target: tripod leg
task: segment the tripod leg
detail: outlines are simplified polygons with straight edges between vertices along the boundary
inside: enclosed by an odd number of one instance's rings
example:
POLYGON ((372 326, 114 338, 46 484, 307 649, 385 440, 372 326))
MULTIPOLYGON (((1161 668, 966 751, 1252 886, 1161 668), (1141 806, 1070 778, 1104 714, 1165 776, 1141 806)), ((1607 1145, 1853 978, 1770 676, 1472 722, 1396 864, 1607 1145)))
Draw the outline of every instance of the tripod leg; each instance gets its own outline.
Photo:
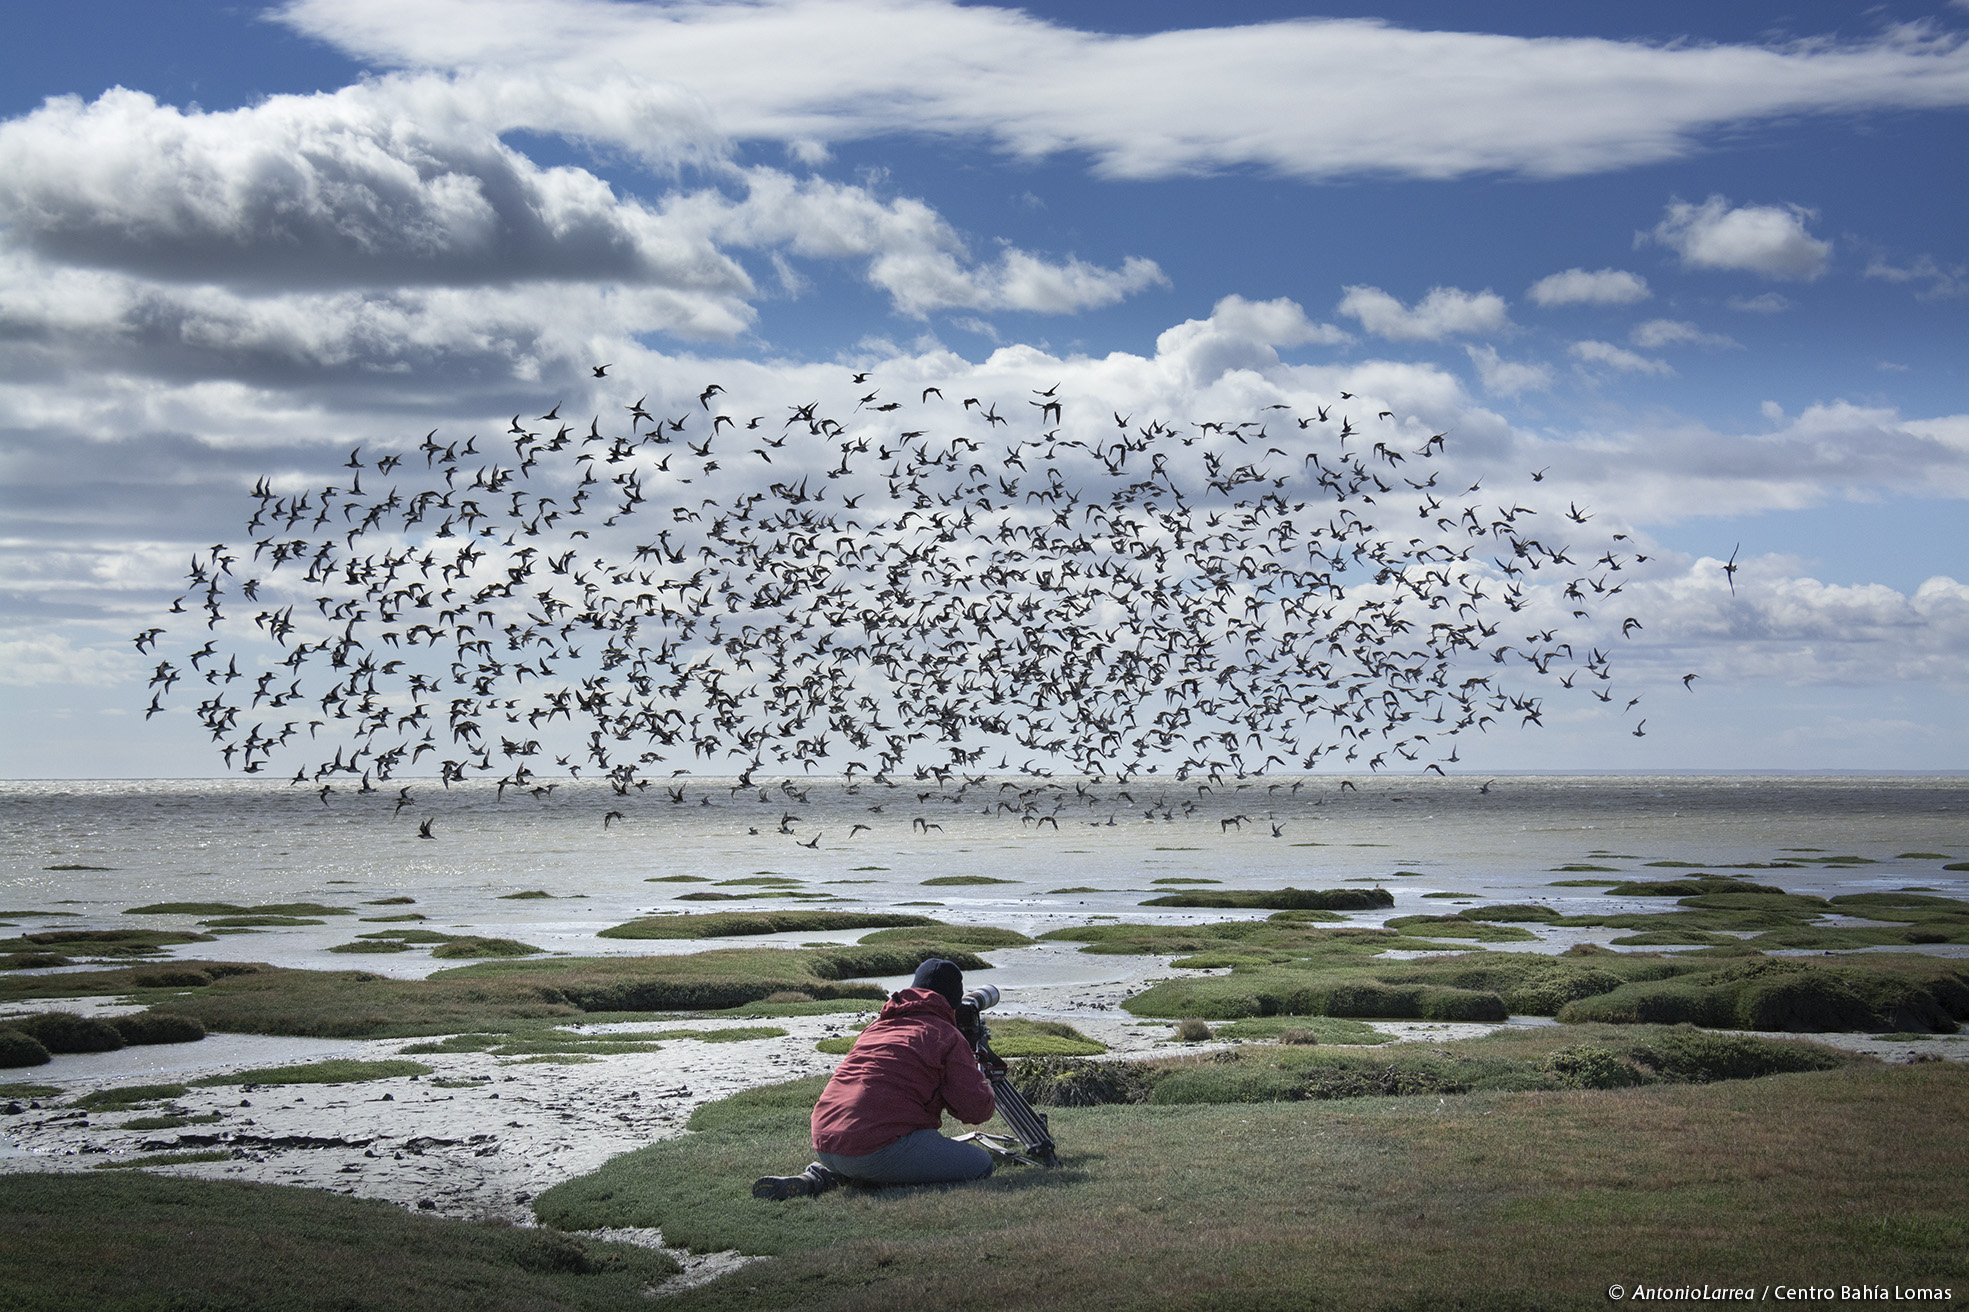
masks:
POLYGON ((992 1075, 990 1079, 998 1113, 1015 1132, 1029 1155, 1045 1167, 1055 1167, 1059 1164, 1055 1145, 1044 1115, 1036 1112, 1007 1078, 1001 1075, 992 1075))

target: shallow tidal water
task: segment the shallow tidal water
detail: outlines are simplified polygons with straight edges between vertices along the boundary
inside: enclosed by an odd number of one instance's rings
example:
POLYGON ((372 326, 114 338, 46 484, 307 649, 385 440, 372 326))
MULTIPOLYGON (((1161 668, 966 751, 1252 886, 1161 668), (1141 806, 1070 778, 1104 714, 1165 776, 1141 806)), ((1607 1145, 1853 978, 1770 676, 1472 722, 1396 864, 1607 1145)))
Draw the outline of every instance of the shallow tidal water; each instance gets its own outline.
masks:
MULTIPOLYGON (((23 929, 85 926, 193 929, 199 916, 126 914, 128 908, 161 902, 320 903, 357 910, 319 925, 254 930, 170 949, 170 956, 421 975, 448 964, 418 952, 348 957, 325 949, 381 927, 358 917, 419 913, 418 928, 516 938, 555 953, 648 954, 783 940, 853 939, 861 933, 708 940, 598 939, 596 931, 648 913, 803 907, 907 911, 1035 933, 1098 916, 1181 922, 1266 913, 1141 907, 1147 897, 1192 887, 1257 888, 1387 887, 1395 907, 1348 917, 1361 925, 1458 905, 1431 893, 1586 909, 1666 910, 1659 898, 1614 904, 1599 889, 1554 887, 1567 864, 1610 867, 1633 879, 1673 876, 1663 861, 1728 865, 1848 856, 1865 862, 1741 873, 1800 892, 1830 895, 1917 886, 1969 896, 1969 878, 1941 867, 1969 858, 1969 777, 1505 777, 1490 781, 1453 777, 1274 780, 1050 784, 995 778, 961 788, 824 781, 738 790, 731 781, 685 777, 622 797, 600 784, 572 782, 543 793, 412 783, 404 806, 396 789, 331 793, 244 780, 8 782, 0 785, 0 917, 23 929), (73 912, 58 918, 8 918, 6 910, 73 912), (1007 881, 972 885, 925 884, 956 876, 1007 881), (684 894, 769 895, 704 901, 684 894), (724 882, 764 878, 798 881, 779 885, 724 882)), ((1016 949, 999 955, 1002 988, 1111 979, 1119 961, 1016 949)), ((1624 931, 1540 929, 1539 951, 1616 937, 1624 931)))

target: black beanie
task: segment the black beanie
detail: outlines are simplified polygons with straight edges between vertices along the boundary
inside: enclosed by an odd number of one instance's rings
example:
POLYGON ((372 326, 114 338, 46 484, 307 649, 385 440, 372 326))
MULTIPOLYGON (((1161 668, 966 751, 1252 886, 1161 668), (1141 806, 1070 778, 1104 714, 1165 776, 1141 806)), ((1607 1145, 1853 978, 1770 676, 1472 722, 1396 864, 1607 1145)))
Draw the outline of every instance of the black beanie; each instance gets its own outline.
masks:
POLYGON ((911 987, 934 990, 945 997, 954 1008, 959 1005, 962 995, 962 972, 956 964, 946 959, 933 958, 923 962, 916 970, 911 987))

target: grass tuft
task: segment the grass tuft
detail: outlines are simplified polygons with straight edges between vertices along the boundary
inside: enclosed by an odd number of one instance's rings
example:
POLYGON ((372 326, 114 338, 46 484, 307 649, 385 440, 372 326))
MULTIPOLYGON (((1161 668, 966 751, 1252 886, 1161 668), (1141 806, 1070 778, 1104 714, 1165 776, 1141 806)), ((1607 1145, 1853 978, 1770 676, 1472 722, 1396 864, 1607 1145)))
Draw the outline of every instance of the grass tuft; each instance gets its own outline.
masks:
POLYGON ((1148 900, 1140 905, 1150 906, 1244 908, 1279 910, 1371 910, 1393 906, 1393 895, 1382 889, 1360 889, 1299 890, 1289 887, 1277 890, 1215 890, 1166 895, 1148 900))
POLYGON ((160 1084, 125 1086, 97 1090, 77 1098, 70 1106, 91 1111, 121 1111, 153 1102, 166 1101, 183 1096, 189 1091, 188 1086, 181 1084, 160 1084))
POLYGON ((906 927, 939 927, 943 922, 919 915, 808 910, 736 911, 644 918, 601 930, 598 936, 625 939, 675 939, 761 935, 786 932, 812 933, 865 928, 906 927))
POLYGON ((396 1060, 365 1061, 352 1059, 331 1059, 319 1062, 263 1068, 204 1077, 191 1081, 192 1087, 214 1087, 248 1085, 342 1084, 430 1074, 433 1068, 414 1061, 396 1060))

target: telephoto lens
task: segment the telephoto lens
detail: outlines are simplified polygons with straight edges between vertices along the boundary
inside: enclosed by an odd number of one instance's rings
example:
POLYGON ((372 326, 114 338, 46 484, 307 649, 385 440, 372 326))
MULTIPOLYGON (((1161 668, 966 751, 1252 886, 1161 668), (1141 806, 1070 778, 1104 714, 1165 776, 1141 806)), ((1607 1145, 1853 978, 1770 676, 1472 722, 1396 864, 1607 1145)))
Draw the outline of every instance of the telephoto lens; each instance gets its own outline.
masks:
POLYGON ((1001 995, 999 989, 992 985, 982 985, 967 991, 963 997, 963 1001, 980 1011, 990 1008, 998 1003, 1001 995))

